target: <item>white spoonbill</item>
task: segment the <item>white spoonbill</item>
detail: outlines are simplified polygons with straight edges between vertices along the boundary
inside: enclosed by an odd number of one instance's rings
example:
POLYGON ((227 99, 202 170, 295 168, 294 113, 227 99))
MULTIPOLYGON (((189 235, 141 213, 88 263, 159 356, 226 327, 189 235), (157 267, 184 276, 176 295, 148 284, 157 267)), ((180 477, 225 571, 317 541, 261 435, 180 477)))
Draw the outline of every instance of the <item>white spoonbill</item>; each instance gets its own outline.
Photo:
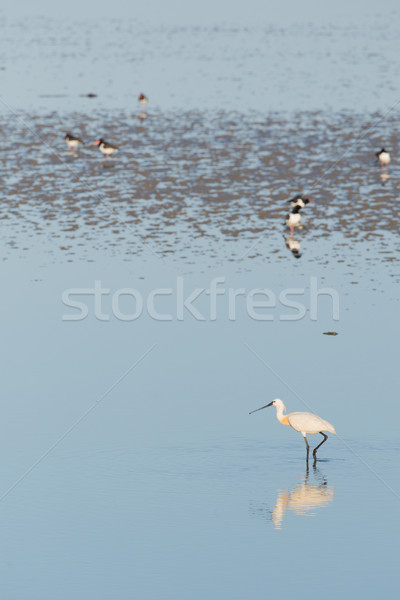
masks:
POLYGON ((306 412, 295 412, 285 415, 286 408, 282 400, 278 399, 274 399, 272 402, 249 413, 250 414, 271 406, 275 406, 277 418, 281 424, 290 426, 297 431, 301 433, 304 438, 307 450, 307 461, 308 463, 309 451, 309 445, 307 439, 306 434, 313 434, 320 433, 324 438, 322 442, 313 450, 313 456, 315 461, 318 448, 329 438, 323 431, 327 431, 336 435, 335 427, 315 414, 306 412))

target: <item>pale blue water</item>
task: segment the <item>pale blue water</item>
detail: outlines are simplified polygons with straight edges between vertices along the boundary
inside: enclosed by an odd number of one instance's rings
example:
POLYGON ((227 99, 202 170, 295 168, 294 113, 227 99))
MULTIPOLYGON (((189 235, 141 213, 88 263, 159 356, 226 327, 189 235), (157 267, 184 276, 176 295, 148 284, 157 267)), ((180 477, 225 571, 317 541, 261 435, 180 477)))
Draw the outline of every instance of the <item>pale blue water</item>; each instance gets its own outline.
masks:
POLYGON ((134 21, 75 20, 61 26, 60 21, 9 19, 1 39, 4 93, 0 125, 3 141, 0 220, 2 228, 2 386, 0 518, 1 527, 0 562, 2 597, 22 599, 78 598, 211 599, 339 597, 396 597, 397 583, 399 464, 397 380, 399 327, 398 108, 383 118, 382 113, 400 98, 394 53, 399 41, 393 11, 361 14, 359 27, 352 19, 324 24, 311 12, 305 30, 283 22, 232 29, 220 23, 199 28, 152 25, 134 30, 134 21), (318 464, 307 471, 302 435, 277 423, 273 408, 249 416, 248 412, 278 397, 283 399, 289 411, 312 410, 334 424, 337 431, 318 452, 318 464), (287 247, 290 240, 284 225, 288 199, 301 189, 314 201, 302 213, 304 229, 295 233, 302 257, 297 260, 287 247), (120 152, 106 163, 90 142, 102 134, 120 145, 120 152), (62 137, 69 128, 87 142, 77 158, 68 154, 62 137), (373 154, 386 144, 394 155, 388 173, 381 173, 373 154), (67 290, 70 299, 87 304, 88 317, 73 322, 80 309, 62 303, 67 290), (270 306, 252 306, 248 294, 267 288, 270 306), (150 96, 147 119, 140 120, 136 99, 141 90, 150 96), (330 295, 313 298, 312 288, 329 289, 340 305, 335 319, 330 295), (297 309, 282 302, 282 295, 305 308, 303 318, 291 320, 297 309), (217 277, 220 292, 214 307, 207 292, 217 277), (191 306, 198 319, 181 303, 197 289, 201 290, 191 306), (98 303, 88 291, 97 285, 106 290, 98 303), (102 45, 101 40, 118 31, 116 45, 102 45), (228 289, 238 292, 233 316, 228 289), (78 97, 89 90, 100 93, 96 100, 78 97), (136 311, 144 301, 138 318, 122 320, 136 311))
POLYGON ((0 83, 3 100, 13 108, 43 110, 67 108, 78 111, 92 111, 97 116, 100 110, 120 109, 135 111, 139 92, 146 92, 152 108, 167 110, 198 109, 202 110, 237 109, 245 114, 250 110, 272 111, 315 110, 388 111, 400 98, 400 67, 396 59, 400 36, 398 6, 393 2, 387 2, 383 10, 373 2, 344 2, 338 2, 336 9, 288 2, 279 5, 260 2, 257 9, 225 3, 225 10, 210 0, 203 10, 186 3, 166 15, 168 3, 161 3, 160 10, 145 5, 126 11, 123 18, 118 18, 118 8, 102 2, 93 3, 93 10, 85 10, 84 3, 74 13, 72 4, 56 8, 57 13, 67 11, 61 20, 50 4, 40 13, 40 1, 21 14, 15 9, 0 14, 1 37, 0 44, 0 83), (105 6, 110 18, 100 16, 105 6), (94 100, 84 96, 89 93, 98 94, 94 100))

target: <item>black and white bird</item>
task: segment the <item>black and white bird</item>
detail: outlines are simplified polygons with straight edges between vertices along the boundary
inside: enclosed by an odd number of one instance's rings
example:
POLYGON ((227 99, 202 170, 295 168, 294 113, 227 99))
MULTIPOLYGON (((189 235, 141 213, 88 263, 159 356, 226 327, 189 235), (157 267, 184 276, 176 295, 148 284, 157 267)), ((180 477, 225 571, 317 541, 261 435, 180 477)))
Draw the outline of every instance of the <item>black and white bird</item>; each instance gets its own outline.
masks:
POLYGON ((286 226, 290 228, 291 234, 293 234, 294 230, 295 227, 300 225, 301 218, 300 213, 300 211, 302 207, 298 205, 297 204, 287 216, 286 219, 286 226))
POLYGON ((106 156, 106 160, 113 152, 118 152, 118 148, 115 146, 108 143, 101 138, 100 139, 94 142, 93 141, 93 145, 97 145, 99 149, 106 156))
POLYGON ((300 206, 300 208, 305 208, 305 207, 308 203, 312 203, 312 201, 300 194, 298 194, 293 198, 287 201, 291 206, 293 208, 296 206, 300 206))
POLYGON ((285 241, 286 247, 291 251, 295 258, 299 259, 301 257, 300 248, 300 242, 291 235, 287 237, 286 236, 285 241))
POLYGON ((142 93, 140 93, 138 100, 141 105, 147 105, 148 101, 148 98, 142 93))
POLYGON ((67 132, 64 138, 68 146, 71 151, 76 150, 79 146, 83 145, 83 141, 79 138, 74 136, 67 132))
POLYGON ((389 152, 385 151, 384 147, 383 149, 382 147, 381 151, 377 152, 376 155, 380 163, 381 167, 381 168, 388 167, 391 160, 391 157, 389 152))

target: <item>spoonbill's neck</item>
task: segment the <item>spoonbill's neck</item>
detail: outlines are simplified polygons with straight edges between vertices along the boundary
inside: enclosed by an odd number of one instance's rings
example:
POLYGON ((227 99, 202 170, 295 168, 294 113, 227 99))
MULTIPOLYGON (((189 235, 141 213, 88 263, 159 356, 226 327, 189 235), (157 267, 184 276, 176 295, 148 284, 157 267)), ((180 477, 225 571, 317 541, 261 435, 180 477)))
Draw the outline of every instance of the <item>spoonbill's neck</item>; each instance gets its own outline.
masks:
POLYGON ((279 421, 283 424, 288 424, 287 421, 287 419, 285 415, 286 408, 283 402, 279 402, 281 403, 275 405, 276 409, 276 416, 279 421))

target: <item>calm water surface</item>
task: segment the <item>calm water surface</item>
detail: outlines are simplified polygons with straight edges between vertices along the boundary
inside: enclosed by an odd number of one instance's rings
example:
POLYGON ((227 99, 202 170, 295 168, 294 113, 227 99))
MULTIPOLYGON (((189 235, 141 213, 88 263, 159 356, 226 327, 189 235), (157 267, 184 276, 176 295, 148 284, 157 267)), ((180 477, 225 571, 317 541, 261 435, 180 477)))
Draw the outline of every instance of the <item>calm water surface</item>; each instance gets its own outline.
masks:
POLYGON ((208 29, 197 33, 187 29, 141 30, 152 41, 150 53, 141 55, 127 45, 135 25, 115 21, 109 27, 122 33, 108 53, 96 43, 100 25, 70 24, 57 42, 55 22, 40 20, 29 30, 20 21, 3 22, 8 99, 0 115, 0 131, 7 144, 1 155, 2 296, 2 397, 0 519, 2 534, 0 561, 2 597, 23 599, 139 597, 145 599, 308 598, 311 592, 328 598, 394 596, 398 585, 399 461, 397 388, 399 313, 399 129, 397 108, 383 116, 396 99, 398 62, 387 60, 387 49, 395 47, 398 36, 389 14, 368 22, 370 35, 377 43, 368 55, 366 30, 357 27, 253 30, 208 29), (317 464, 306 469, 304 444, 300 434, 277 423, 273 409, 248 416, 248 412, 277 397, 283 398, 289 411, 311 410, 335 424, 337 432, 320 450, 317 464), (129 63, 139 73, 164 72, 164 81, 156 77, 142 89, 157 99, 141 117, 127 76, 129 63), (289 198, 302 190, 314 201, 302 212, 303 227, 291 239, 284 224, 289 198), (268 289, 270 303, 251 315, 245 297, 256 289, 268 289), (120 152, 107 162, 91 143, 100 136, 120 146, 120 152), (70 289, 89 308, 86 319, 71 321, 80 311, 62 301, 70 289), (66 130, 81 136, 86 143, 77 155, 69 154, 63 139, 66 130), (278 82, 267 96, 267 75, 258 76, 270 49, 282 60, 265 63, 278 82), (394 156, 388 171, 381 171, 373 153, 385 144, 394 156), (150 316, 148 300, 157 288, 156 311, 172 318, 161 320, 150 316), (200 289, 193 305, 202 318, 196 318, 181 302, 200 289), (295 41, 309 39, 327 54, 313 54, 295 41), (303 318, 295 318, 299 309, 281 302, 281 292, 304 307, 303 318), (216 277, 221 292, 213 309, 208 291, 216 277), (16 73, 29 74, 24 97, 18 91, 16 73), (67 76, 80 61, 82 87, 67 76), (234 317, 230 312, 228 288, 238 291, 234 317), (100 305, 91 292, 98 281, 104 291, 100 305), (144 300, 140 317, 123 320, 138 309, 138 296, 144 300), (17 53, 13 31, 27 37, 17 53), (49 71, 33 77, 45 55, 49 71), (290 85, 299 86, 308 82, 293 102, 290 85), (196 71, 200 60, 216 69, 214 78, 207 68, 196 71), (333 52, 351 47, 350 60, 333 52), (78 95, 88 91, 99 92, 93 101, 78 95), (315 287, 330 292, 315 299, 315 287), (338 70, 326 71, 331 57, 338 70), (173 87, 170 73, 181 73, 173 87), (256 87, 247 102, 249 82, 256 87), (332 295, 340 304, 334 316, 332 295))

